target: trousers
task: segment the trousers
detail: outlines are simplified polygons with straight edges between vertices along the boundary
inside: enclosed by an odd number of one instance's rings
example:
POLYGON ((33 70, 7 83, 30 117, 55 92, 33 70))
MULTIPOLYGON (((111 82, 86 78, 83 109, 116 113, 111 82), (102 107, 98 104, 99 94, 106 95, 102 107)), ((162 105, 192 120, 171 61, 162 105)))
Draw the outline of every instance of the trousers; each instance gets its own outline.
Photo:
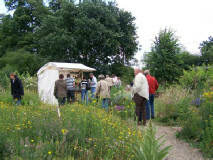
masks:
POLYGON ((135 93, 133 99, 135 102, 136 107, 135 110, 135 114, 138 118, 138 122, 139 121, 143 120, 143 124, 146 124, 146 98, 143 97, 136 93, 136 95, 135 93), (140 115, 141 112, 141 117, 140 115))

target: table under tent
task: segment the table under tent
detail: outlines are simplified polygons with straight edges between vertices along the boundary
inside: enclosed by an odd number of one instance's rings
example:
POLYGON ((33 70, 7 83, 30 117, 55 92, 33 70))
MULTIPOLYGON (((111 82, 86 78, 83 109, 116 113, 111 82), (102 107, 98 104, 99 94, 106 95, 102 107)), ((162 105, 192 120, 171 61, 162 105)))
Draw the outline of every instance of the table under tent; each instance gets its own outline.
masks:
POLYGON ((57 105, 58 103, 57 99, 55 98, 53 94, 54 92, 55 81, 59 79, 59 75, 62 74, 63 74, 66 79, 66 75, 69 74, 74 78, 77 84, 75 90, 76 90, 76 94, 80 93, 80 91, 78 87, 78 83, 80 82, 83 77, 83 73, 86 72, 90 72, 97 71, 93 68, 91 68, 79 63, 65 63, 53 62, 49 62, 39 69, 37 73, 38 79, 38 90, 41 101, 48 104, 57 105))

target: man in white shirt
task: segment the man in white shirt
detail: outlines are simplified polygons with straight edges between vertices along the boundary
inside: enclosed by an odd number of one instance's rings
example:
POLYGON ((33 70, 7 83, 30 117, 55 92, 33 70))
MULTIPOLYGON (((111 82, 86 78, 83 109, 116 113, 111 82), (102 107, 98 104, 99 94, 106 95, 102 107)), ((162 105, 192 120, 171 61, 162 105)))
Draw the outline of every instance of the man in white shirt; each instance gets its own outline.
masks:
POLYGON ((93 73, 90 73, 91 82, 90 80, 91 94, 92 96, 90 97, 94 98, 95 96, 95 94, 94 94, 96 91, 97 80, 93 73))
POLYGON ((142 119, 144 127, 146 124, 146 109, 145 104, 146 106, 146 100, 149 100, 149 94, 148 83, 146 77, 140 72, 142 72, 139 68, 135 68, 134 73, 135 73, 135 77, 133 86, 133 90, 132 95, 136 105, 135 113, 138 118, 138 125, 142 125, 141 121, 141 117, 142 119), (140 115, 140 113, 142 113, 142 117, 140 115))
POLYGON ((113 86, 116 86, 117 80, 117 76, 116 78, 115 74, 112 75, 113 81, 113 86))

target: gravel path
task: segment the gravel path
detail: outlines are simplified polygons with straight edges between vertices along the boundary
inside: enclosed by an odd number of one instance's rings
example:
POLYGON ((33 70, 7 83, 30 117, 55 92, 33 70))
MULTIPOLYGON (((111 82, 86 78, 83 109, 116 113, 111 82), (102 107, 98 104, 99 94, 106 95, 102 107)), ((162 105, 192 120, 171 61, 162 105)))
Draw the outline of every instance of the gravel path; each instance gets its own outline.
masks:
POLYGON ((166 159, 167 160, 200 160, 204 159, 201 153, 199 153, 199 150, 194 148, 189 147, 189 144, 184 142, 184 141, 177 139, 175 135, 176 129, 175 127, 164 126, 158 125, 155 124, 158 130, 156 134, 156 138, 158 138, 163 135, 165 135, 164 139, 166 140, 165 144, 162 146, 165 147, 171 145, 174 147, 170 150, 169 155, 166 159))

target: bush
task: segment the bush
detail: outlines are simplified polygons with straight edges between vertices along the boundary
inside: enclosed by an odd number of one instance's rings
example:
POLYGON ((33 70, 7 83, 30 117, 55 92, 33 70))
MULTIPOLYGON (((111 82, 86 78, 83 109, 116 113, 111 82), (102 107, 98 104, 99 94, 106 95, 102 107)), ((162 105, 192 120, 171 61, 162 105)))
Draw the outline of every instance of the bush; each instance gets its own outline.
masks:
POLYGON ((173 85, 175 86, 171 86, 164 91, 162 95, 160 95, 158 99, 155 100, 156 103, 155 104, 156 112, 158 119, 162 122, 169 124, 176 124, 176 122, 181 113, 182 113, 181 108, 190 104, 190 99, 193 99, 193 97, 188 90, 185 89, 180 86, 176 85, 177 86, 173 85), (187 100, 185 99, 186 97, 187 99, 187 100))
POLYGON ((202 89, 206 87, 205 85, 213 85, 213 81, 211 80, 213 77, 213 67, 209 66, 202 65, 204 66, 201 67, 191 68, 190 71, 183 71, 183 76, 179 79, 180 85, 186 89, 192 90, 193 89, 202 89), (206 83, 207 82, 209 83, 206 83))
POLYGON ((13 71, 14 73, 14 70, 18 70, 21 74, 25 72, 27 72, 31 75, 32 75, 36 74, 39 68, 47 62, 47 60, 43 58, 39 55, 35 54, 33 54, 23 49, 20 49, 16 51, 11 51, 7 52, 4 56, 0 58, 0 69, 2 69, 9 65, 10 66, 14 69, 13 71))

